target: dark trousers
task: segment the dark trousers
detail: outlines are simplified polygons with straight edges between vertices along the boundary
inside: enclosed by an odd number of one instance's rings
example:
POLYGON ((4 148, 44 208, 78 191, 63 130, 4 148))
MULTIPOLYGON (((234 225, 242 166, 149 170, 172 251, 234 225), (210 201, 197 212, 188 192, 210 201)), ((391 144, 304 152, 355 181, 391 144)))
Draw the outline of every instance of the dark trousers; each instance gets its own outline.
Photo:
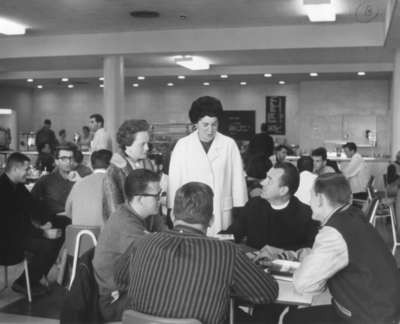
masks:
POLYGON ((301 324, 305 323, 310 324, 344 324, 349 323, 340 317, 335 310, 332 305, 323 305, 321 306, 317 306, 298 309, 292 309, 288 312, 284 318, 283 323, 286 324, 301 324))
POLYGON ((121 321, 123 312, 127 309, 127 293, 122 293, 118 300, 113 302, 111 295, 99 295, 99 307, 102 318, 105 322, 112 322, 121 321))

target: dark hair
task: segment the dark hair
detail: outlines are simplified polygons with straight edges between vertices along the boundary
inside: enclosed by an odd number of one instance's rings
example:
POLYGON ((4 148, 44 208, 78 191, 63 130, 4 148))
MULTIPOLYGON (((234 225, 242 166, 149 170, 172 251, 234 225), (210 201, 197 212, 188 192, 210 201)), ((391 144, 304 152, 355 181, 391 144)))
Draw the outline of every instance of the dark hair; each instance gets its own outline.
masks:
POLYGON ((152 182, 159 182, 160 178, 158 174, 152 171, 145 169, 136 169, 131 172, 127 177, 124 184, 124 190, 128 201, 131 201, 133 197, 141 194, 145 193, 149 183, 152 182))
POLYGON ((112 156, 112 152, 108 150, 102 149, 101 150, 95 151, 92 153, 91 158, 91 164, 93 169, 107 169, 110 164, 110 161, 112 156))
POLYGON ((98 123, 101 123, 102 126, 104 126, 104 119, 102 115, 98 114, 93 114, 88 118, 92 119, 96 119, 94 120, 98 123))
POLYGON ((223 108, 221 102, 216 98, 209 96, 200 97, 193 102, 189 111, 189 116, 191 123, 195 124, 201 119, 206 116, 212 117, 216 117, 220 123, 223 115, 223 108))
POLYGON ((333 173, 328 173, 320 175, 316 178, 313 189, 315 193, 322 194, 327 198, 332 205, 341 205, 350 203, 352 198, 352 194, 350 186, 348 182, 345 177, 341 174, 333 173))
POLYGON ((261 126, 261 132, 267 132, 267 124, 266 123, 262 123, 261 126))
POLYGON ((293 195, 297 190, 299 186, 299 173, 297 169, 294 165, 289 162, 277 162, 273 167, 277 169, 282 169, 284 172, 282 176, 281 177, 280 182, 281 186, 287 186, 288 188, 289 195, 293 195))
POLYGON ((56 157, 58 160, 60 151, 69 151, 73 153, 73 156, 75 151, 76 151, 76 147, 73 145, 67 145, 63 146, 58 146, 56 149, 56 157))
POLYGON ((396 166, 394 164, 390 164, 387 169, 387 173, 386 178, 387 184, 390 184, 396 181, 399 177, 397 174, 396 166))
POLYGON ((84 157, 81 151, 79 150, 74 150, 73 153, 73 159, 76 163, 81 164, 83 160, 84 157))
POLYGON ((14 167, 17 165, 25 164, 23 163, 25 162, 30 162, 30 158, 23 154, 18 152, 13 152, 8 158, 6 164, 5 171, 8 172, 14 167))
POLYGON ((347 148, 351 151, 355 151, 355 152, 357 151, 357 147, 355 143, 353 142, 348 142, 341 147, 343 148, 347 148))
POLYGON ((311 157, 307 156, 301 156, 297 162, 297 167, 299 172, 305 171, 309 171, 312 172, 313 170, 313 160, 311 157))
POLYGON ((322 160, 326 161, 327 159, 327 150, 323 147, 319 147, 315 149, 311 152, 311 156, 321 157, 322 159, 322 160))
POLYGON ((45 119, 44 122, 45 125, 51 125, 52 124, 50 119, 45 119))
POLYGON ((288 151, 288 149, 285 145, 281 144, 279 145, 275 148, 275 152, 281 151, 282 149, 286 149, 284 150, 288 151))
POLYGON ((181 220, 188 223, 195 224, 201 224, 208 227, 213 216, 213 197, 214 195, 212 189, 206 184, 199 182, 189 182, 178 189, 175 196, 174 205, 174 210, 175 220, 181 220))
POLYGON ((88 126, 84 126, 83 125, 82 130, 84 130, 88 132, 90 132, 90 128, 88 126))
POLYGON ((264 179, 266 176, 266 174, 272 166, 272 163, 270 159, 266 157, 266 155, 262 153, 257 153, 259 154, 250 155, 246 160, 246 164, 245 169, 247 176, 252 177, 258 179, 264 179))
POLYGON ((145 120, 140 120, 130 119, 132 120, 127 120, 122 123, 117 132, 117 139, 116 137, 117 142, 122 150, 125 150, 126 147, 132 145, 132 144, 135 139, 136 133, 149 130, 149 125, 147 121, 145 120))
POLYGON ((62 129, 58 132, 59 136, 60 136, 64 134, 65 135, 66 134, 66 130, 64 129, 62 129))

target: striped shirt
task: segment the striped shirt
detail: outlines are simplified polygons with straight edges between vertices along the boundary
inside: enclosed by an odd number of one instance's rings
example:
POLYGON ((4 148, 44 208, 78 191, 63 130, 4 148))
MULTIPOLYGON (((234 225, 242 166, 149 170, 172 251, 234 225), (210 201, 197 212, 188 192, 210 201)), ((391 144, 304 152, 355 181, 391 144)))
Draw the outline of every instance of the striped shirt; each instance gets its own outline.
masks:
POLYGON ((118 286, 128 294, 128 307, 140 312, 168 318, 194 318, 199 320, 204 324, 212 324, 223 323, 227 316, 230 296, 256 304, 270 303, 276 299, 279 287, 272 277, 252 262, 233 243, 208 238, 201 233, 189 227, 177 226, 176 230, 148 235, 136 243, 132 244, 116 264, 115 279, 118 286))

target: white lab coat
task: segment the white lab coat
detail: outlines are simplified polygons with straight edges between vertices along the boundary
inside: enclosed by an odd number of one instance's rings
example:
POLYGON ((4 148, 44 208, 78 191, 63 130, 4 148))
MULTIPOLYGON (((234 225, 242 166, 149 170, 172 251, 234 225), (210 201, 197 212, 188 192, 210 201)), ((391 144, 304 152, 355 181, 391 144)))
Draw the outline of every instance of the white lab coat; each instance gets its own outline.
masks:
POLYGON ((226 228, 232 223, 232 208, 243 206, 247 201, 248 197, 241 156, 237 146, 233 139, 217 132, 207 155, 199 139, 198 130, 191 134, 179 140, 172 152, 169 171, 168 194, 168 204, 169 208, 173 208, 174 200, 176 191, 183 185, 193 181, 202 182, 210 186, 214 193, 214 220, 212 226, 209 228, 208 235, 213 235, 226 228))

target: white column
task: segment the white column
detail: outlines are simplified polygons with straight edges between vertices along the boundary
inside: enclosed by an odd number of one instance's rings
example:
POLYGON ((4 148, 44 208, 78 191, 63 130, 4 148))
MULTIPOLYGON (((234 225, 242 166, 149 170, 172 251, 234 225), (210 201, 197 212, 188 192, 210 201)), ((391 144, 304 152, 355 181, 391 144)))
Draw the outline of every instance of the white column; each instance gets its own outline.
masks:
POLYGON ((123 120, 125 115, 124 72, 124 60, 123 56, 109 56, 105 57, 103 66, 104 72, 104 111, 105 129, 111 135, 113 142, 113 150, 115 151, 117 147, 116 140, 116 133, 123 120))
POLYGON ((392 160, 395 160, 395 155, 400 149, 400 49, 397 49, 395 55, 393 76, 392 80, 391 97, 392 101, 391 105, 392 115, 392 126, 391 147, 391 156, 392 160))

